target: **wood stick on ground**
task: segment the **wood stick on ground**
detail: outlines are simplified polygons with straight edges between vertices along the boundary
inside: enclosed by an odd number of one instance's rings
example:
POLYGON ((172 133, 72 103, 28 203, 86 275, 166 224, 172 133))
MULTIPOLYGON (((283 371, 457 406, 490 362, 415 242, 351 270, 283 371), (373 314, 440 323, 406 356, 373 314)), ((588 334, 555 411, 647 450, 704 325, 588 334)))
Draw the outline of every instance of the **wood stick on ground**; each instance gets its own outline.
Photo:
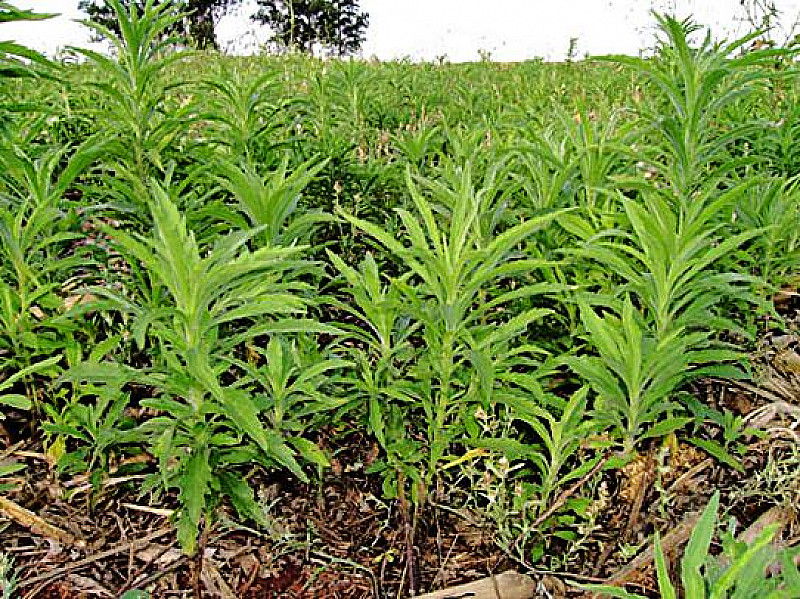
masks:
POLYGON ((133 583, 123 590, 128 590, 138 588, 145 588, 171 572, 183 566, 188 562, 188 558, 184 555, 174 562, 166 566, 151 574, 135 579, 133 583))
POLYGON ((633 504, 627 521, 619 540, 620 544, 624 544, 629 541, 634 529, 638 524, 643 504, 647 491, 650 487, 656 475, 656 465, 652 451, 645 457, 645 470, 641 474, 636 486, 633 504))
POLYGON ((119 544, 107 550, 98 553, 81 560, 54 569, 44 574, 26 579, 18 584, 19 588, 27 587, 42 582, 54 579, 67 573, 80 569, 107 558, 120 553, 129 551, 133 548, 139 548, 147 545, 152 541, 165 535, 174 532, 173 527, 166 527, 139 539, 119 544))
POLYGON ((410 596, 414 597, 416 594, 416 577, 414 547, 414 531, 407 499, 405 492, 405 478, 402 472, 398 472, 398 490, 401 509, 403 517, 404 535, 406 554, 406 564, 405 569, 407 573, 410 596))
POLYGON ((204 519, 203 527, 200 533, 198 544, 196 558, 195 556, 192 572, 192 587, 195 599, 202 599, 202 577, 201 575, 205 565, 205 552, 210 534, 210 527, 207 519, 204 519))
POLYGON ((3 515, 35 533, 69 546, 85 546, 85 542, 78 539, 70 533, 51 524, 36 514, 27 509, 4 497, 0 497, 0 511, 3 515))
POLYGON ((16 451, 23 446, 24 442, 20 441, 15 444, 0 452, 0 462, 3 462, 7 457, 11 455, 16 451))
MULTIPOLYGON (((694 512, 687 515, 682 522, 662 538, 661 542, 662 548, 666 554, 676 547, 687 541, 700 517, 702 510, 699 512, 694 512)), ((655 555, 655 546, 652 541, 645 551, 644 551, 620 570, 608 580, 608 584, 621 586, 635 573, 650 565, 654 561, 655 555)))
POLYGON ((783 531, 788 525, 793 515, 793 510, 783 506, 773 506, 763 514, 737 537, 739 541, 750 544, 754 542, 767 526, 777 525, 777 529, 775 533, 775 539, 776 545, 780 544, 780 536, 783 531))
POLYGON ((501 574, 470 583, 418 596, 417 599, 531 599, 535 597, 537 585, 529 576, 510 571, 501 574))
POLYGON ((208 560, 204 565, 200 575, 203 583, 206 589, 222 599, 237 599, 236 595, 227 583, 215 565, 208 560))
POLYGON ((711 458, 707 458, 691 468, 675 480, 667 490, 667 495, 674 493, 682 487, 688 485, 694 478, 697 475, 714 464, 714 460, 711 458))
POLYGON ((147 506, 143 506, 131 503, 121 502, 120 506, 131 510, 160 516, 169 518, 172 517, 175 511, 174 509, 154 508, 147 506))
MULTIPOLYGON (((440 566, 431 584, 434 586, 439 582, 440 578, 443 579, 445 576, 445 569, 448 562, 460 536, 460 533, 456 533, 456 534, 446 555, 443 560, 441 560, 440 566)), ((444 580, 445 584, 448 581, 444 580)))
POLYGON ((770 401, 780 401, 783 399, 775 394, 765 389, 748 383, 744 381, 736 380, 730 380, 711 378, 711 381, 727 385, 735 386, 761 397, 770 401))
MULTIPOLYGON (((115 474, 118 470, 125 466, 130 465, 148 463, 155 460, 146 453, 123 460, 110 468, 108 474, 111 475, 115 474)), ((66 488, 80 487, 89 482, 91 478, 91 474, 83 474, 75 477, 71 481, 67 481, 62 485, 66 488)))

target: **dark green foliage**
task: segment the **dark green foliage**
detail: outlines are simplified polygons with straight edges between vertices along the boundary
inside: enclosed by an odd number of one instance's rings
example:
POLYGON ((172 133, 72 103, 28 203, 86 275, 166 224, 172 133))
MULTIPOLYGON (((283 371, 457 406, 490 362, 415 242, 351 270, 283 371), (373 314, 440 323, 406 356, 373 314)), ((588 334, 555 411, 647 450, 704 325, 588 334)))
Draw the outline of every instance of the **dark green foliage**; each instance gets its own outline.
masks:
MULTIPOLYGON (((232 7, 241 2, 241 0, 134 0, 134 6, 141 11, 148 4, 155 6, 166 4, 172 5, 183 14, 183 18, 176 22, 167 33, 181 36, 190 40, 199 48, 203 49, 218 48, 215 30, 215 26, 220 17, 232 7)), ((115 33, 120 33, 120 28, 115 16, 115 12, 111 3, 104 0, 81 0, 79 5, 80 9, 85 11, 92 20, 103 25, 115 33)), ((127 8, 131 5, 132 0, 122 0, 121 4, 127 8)))
POLYGON ((340 57, 352 54, 359 50, 365 39, 365 33, 369 20, 368 14, 359 10, 359 0, 258 0, 259 11, 251 18, 269 26, 273 32, 272 41, 282 47, 299 49, 304 52, 312 52, 317 43, 332 54, 340 57))
MULTIPOLYGON (((496 525, 498 542, 514 557, 527 562, 549 559, 556 538, 569 542, 585 520, 602 467, 612 467, 674 434, 736 468, 749 432, 735 417, 685 399, 698 378, 748 376, 744 357, 757 324, 777 322, 765 305, 776 287, 800 273, 798 258, 797 121, 794 82, 774 49, 729 59, 747 41, 691 44, 692 23, 660 17, 663 38, 653 59, 615 58, 601 62, 442 65, 319 60, 300 54, 242 59, 185 51, 174 35, 186 23, 170 4, 147 2, 142 9, 110 0, 119 29, 91 25, 113 45, 112 57, 85 49, 86 64, 62 69, 58 79, 5 78, 3 92, 29 104, 9 118, 0 156, 0 404, 8 413, 30 415, 62 470, 103 478, 113 457, 150 454, 144 492, 175 501, 179 540, 188 553, 196 549, 197 531, 228 505, 256 526, 266 521, 250 482, 272 476, 309 482, 327 466, 337 438, 354 432, 377 450, 367 472, 380 477, 385 497, 415 510, 446 504, 481 511, 496 525), (583 477, 591 478, 563 504, 557 498, 583 477)), ((346 25, 331 19, 332 10, 363 32, 356 5, 297 3, 295 10, 325 9, 298 39, 303 16, 278 41, 307 49, 317 41, 337 54, 356 47, 336 44, 346 25)), ((286 3, 263 3, 285 16, 286 3)))
MULTIPOLYGON (((778 549, 772 541, 780 525, 769 524, 749 543, 737 540, 730 531, 719 531, 718 516, 720 493, 716 491, 698 521, 686 546, 685 552, 681 560, 680 575, 681 583, 678 591, 670 577, 670 568, 662 549, 660 535, 655 536, 655 557, 659 594, 664 599, 675 599, 680 596, 690 599, 720 599, 728 597, 739 599, 790 599, 800 596, 800 575, 796 563, 798 552, 796 548, 778 549), (721 533, 722 554, 718 556, 712 556, 711 545, 716 533, 721 533)), ((615 597, 621 599, 646 599, 640 595, 630 593, 621 588, 601 585, 579 585, 582 589, 593 592, 602 597, 615 597)))

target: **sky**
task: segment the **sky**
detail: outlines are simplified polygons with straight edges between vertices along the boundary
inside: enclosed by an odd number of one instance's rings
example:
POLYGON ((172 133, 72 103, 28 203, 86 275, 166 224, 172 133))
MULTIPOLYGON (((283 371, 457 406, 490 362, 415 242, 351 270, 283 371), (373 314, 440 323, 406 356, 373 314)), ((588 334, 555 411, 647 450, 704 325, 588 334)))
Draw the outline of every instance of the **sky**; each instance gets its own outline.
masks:
MULTIPOLYGON (((515 61, 538 57, 553 60, 565 59, 571 38, 576 38, 576 56, 612 53, 635 53, 652 45, 654 30, 650 10, 654 8, 674 13, 681 17, 692 15, 699 23, 711 26, 716 37, 728 37, 746 32, 740 0, 491 0, 361 0, 361 7, 370 14, 370 24, 362 55, 386 60, 408 58, 415 60, 435 60, 443 56, 454 62, 478 60, 482 52, 499 61, 515 61)), ((18 7, 61 13, 60 17, 45 22, 0 24, 0 39, 12 39, 52 54, 67 45, 88 45, 88 32, 74 20, 82 17, 76 0, 11 0, 18 7)), ((220 24, 218 32, 223 48, 253 49, 268 38, 268 31, 256 28, 248 19, 254 0, 246 0, 239 13, 228 16, 220 24)), ((784 28, 790 28, 800 13, 800 0, 776 0, 784 28)))

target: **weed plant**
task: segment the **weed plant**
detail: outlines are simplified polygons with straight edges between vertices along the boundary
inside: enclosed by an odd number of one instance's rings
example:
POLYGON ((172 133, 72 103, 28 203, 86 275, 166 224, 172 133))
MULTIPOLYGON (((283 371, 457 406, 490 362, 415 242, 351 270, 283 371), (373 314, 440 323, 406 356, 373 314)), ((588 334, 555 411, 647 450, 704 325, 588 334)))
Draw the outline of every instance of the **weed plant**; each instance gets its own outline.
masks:
MULTIPOLYGON (((573 539, 591 504, 590 492, 560 504, 559 493, 602 467, 612 468, 666 435, 693 436, 704 418, 716 426, 731 419, 684 400, 689 383, 702 377, 749 377, 747 349, 775 289, 797 279, 798 226, 796 86, 788 49, 749 50, 753 36, 718 43, 689 20, 657 16, 662 36, 652 56, 564 64, 468 65, 321 61, 301 56, 234 58, 188 52, 166 33, 179 15, 171 4, 148 0, 141 9, 110 0, 120 23, 119 35, 90 23, 113 46, 110 55, 80 49, 85 65, 55 65, 13 44, 0 45, 0 93, 4 96, 0 150, 0 404, 7 419, 30 419, 63 471, 92 473, 98 483, 114 456, 147 453, 156 461, 142 490, 160 501, 174 501, 179 541, 188 554, 196 550, 198 534, 229 501, 242 519, 264 524, 249 480, 261 472, 310 484, 326 473, 330 458, 317 442, 324 429, 357 427, 381 448, 370 470, 381 477, 385 498, 398 500, 412 525, 424 510, 472 492, 457 485, 481 475, 500 481, 518 501, 506 511, 495 492, 469 499, 504 531, 524 532, 516 541, 499 534, 504 549, 525 562, 543 559, 545 544, 573 539)), ((724 444, 695 443, 729 465, 738 446, 726 437, 724 444)), ((0 2, 3 20, 36 17, 0 2)), ((761 554, 762 542, 752 549, 732 549, 733 562, 761 554)))

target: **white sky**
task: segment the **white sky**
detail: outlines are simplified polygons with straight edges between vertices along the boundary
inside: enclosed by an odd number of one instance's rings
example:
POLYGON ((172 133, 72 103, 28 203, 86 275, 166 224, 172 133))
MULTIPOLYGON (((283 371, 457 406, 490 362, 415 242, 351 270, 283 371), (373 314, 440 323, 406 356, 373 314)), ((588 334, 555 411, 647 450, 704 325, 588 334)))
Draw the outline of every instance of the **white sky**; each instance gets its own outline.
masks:
MULTIPOLYGON (((549 59, 564 59, 571 37, 577 38, 577 55, 625 52, 634 54, 652 43, 651 8, 666 9, 681 16, 693 15, 701 23, 711 25, 716 36, 721 37, 745 32, 739 0, 361 0, 362 9, 370 13, 370 25, 363 55, 387 59, 407 57, 430 60, 445 54, 450 61, 478 60, 480 50, 488 50, 494 60, 513 61, 539 56, 549 59)), ((44 12, 59 12, 62 16, 45 22, 0 24, 0 39, 12 39, 51 53, 64 46, 87 44, 88 36, 85 29, 73 20, 82 17, 77 8, 78 0, 11 0, 16 6, 44 12)), ((246 2, 241 15, 225 18, 218 31, 224 47, 250 47, 269 36, 267 31, 258 31, 246 17, 250 10, 246 2)), ((784 26, 791 26, 800 11, 800 0, 777 0, 776 4, 783 13, 784 26)))

